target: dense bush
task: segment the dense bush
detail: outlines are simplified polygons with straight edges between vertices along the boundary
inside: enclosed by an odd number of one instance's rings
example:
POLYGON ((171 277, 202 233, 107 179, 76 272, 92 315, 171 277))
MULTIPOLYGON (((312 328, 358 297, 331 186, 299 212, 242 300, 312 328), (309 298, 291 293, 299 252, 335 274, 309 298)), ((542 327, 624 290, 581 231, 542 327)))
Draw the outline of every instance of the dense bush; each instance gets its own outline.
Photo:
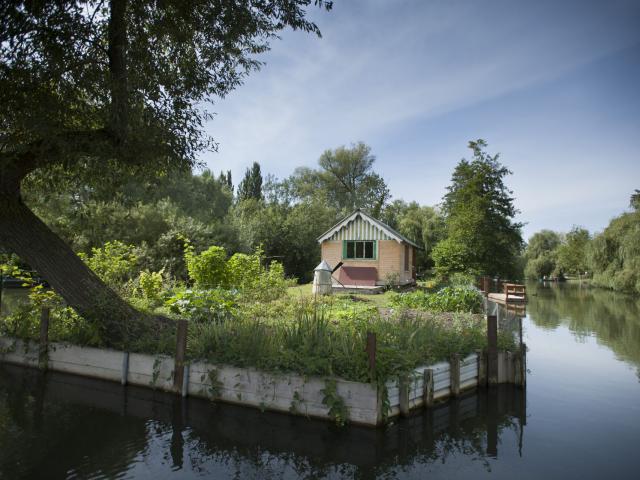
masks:
POLYGON ((194 254, 194 249, 189 243, 185 247, 185 258, 189 276, 195 287, 199 289, 225 287, 228 285, 227 272, 227 255, 224 248, 217 246, 212 246, 199 254, 194 254))
POLYGON ((391 294, 390 305, 396 307, 400 307, 437 312, 464 312, 479 313, 482 309, 482 295, 476 289, 466 286, 447 286, 434 293, 426 292, 422 290, 418 290, 411 292, 391 294))
POLYGON ((135 277, 137 273, 138 261, 134 246, 125 244, 119 241, 106 242, 105 245, 91 250, 91 255, 79 254, 82 260, 106 283, 112 287, 121 290, 123 286, 129 280, 135 277))
POLYGON ((209 289, 205 290, 199 289, 183 288, 178 290, 166 301, 166 305, 171 312, 182 318, 186 318, 196 322, 208 322, 221 321, 231 317, 236 312, 238 304, 238 299, 237 294, 227 290, 221 289, 209 289))

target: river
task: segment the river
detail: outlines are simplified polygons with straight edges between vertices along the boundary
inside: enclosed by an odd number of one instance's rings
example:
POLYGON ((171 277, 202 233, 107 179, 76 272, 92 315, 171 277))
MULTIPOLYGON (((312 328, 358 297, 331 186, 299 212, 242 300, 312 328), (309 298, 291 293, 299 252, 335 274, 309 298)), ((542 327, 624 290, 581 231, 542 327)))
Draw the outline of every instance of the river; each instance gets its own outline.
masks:
MULTIPOLYGON (((529 348, 526 391, 510 386, 471 393, 456 401, 397 422, 382 430, 350 427, 340 429, 328 423, 192 399, 184 401, 168 394, 50 372, 44 375, 28 369, 0 364, 0 478, 242 478, 432 478, 465 479, 640 478, 640 299, 577 285, 528 286, 529 302, 523 323, 524 339, 529 348)), ((15 293, 5 293, 6 307, 15 308, 15 293)))

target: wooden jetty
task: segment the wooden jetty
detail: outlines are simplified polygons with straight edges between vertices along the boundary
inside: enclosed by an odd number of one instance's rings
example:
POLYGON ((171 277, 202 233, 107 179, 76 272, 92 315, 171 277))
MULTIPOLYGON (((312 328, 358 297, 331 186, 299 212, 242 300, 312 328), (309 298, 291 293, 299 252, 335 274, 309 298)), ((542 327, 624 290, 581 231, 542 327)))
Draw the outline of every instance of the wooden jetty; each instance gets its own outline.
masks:
POLYGON ((487 295, 488 299, 504 305, 513 304, 522 304, 526 303, 526 289, 525 285, 509 283, 504 284, 504 289, 503 293, 488 293, 487 295))

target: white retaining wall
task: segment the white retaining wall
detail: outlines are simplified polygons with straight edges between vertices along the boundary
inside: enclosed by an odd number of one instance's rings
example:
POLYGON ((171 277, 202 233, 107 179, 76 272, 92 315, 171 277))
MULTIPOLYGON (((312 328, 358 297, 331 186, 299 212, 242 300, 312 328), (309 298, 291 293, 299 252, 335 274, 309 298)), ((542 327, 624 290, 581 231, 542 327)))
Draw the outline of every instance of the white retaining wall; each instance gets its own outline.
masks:
MULTIPOLYGON (((182 394, 207 398, 258 408, 326 419, 330 418, 327 405, 322 404, 327 384, 324 378, 312 377, 306 378, 293 374, 272 374, 253 369, 194 362, 184 368, 186 377, 182 389, 182 394)), ((56 371, 126 383, 173 392, 174 359, 167 356, 157 356, 78 346, 64 343, 50 343, 48 353, 48 368, 56 371)), ((382 410, 383 400, 374 384, 347 381, 335 377, 335 392, 346 405, 349 422, 373 426, 382 423, 382 410)), ((416 368, 408 380, 408 410, 424 406, 424 381, 425 369, 433 370, 434 400, 445 399, 451 395, 451 368, 449 362, 440 362, 433 365, 416 368)), ((38 368, 38 343, 0 337, 0 361, 38 368)), ((460 360, 460 391, 478 386, 478 354, 472 354, 460 360)), ((498 383, 511 383, 515 381, 514 356, 508 352, 499 352, 498 383)), ((390 410, 387 416, 392 417, 400 414, 400 389, 398 380, 391 380, 386 385, 390 410)))

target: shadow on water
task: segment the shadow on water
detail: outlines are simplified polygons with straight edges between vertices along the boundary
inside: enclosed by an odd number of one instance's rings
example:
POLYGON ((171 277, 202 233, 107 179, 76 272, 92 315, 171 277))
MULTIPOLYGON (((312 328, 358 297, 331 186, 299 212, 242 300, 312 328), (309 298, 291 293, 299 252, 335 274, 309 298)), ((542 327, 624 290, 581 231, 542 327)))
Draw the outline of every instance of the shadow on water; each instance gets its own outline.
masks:
POLYGON ((596 337, 598 342, 610 348, 620 359, 633 364, 640 371, 640 298, 607 290, 571 283, 531 284, 527 286, 529 294, 527 312, 532 322, 538 327, 552 330, 564 325, 578 338, 590 336, 596 337))
POLYGON ((470 393, 460 399, 400 421, 384 429, 353 427, 340 429, 326 422, 269 413, 191 398, 183 400, 176 396, 142 388, 121 385, 52 372, 44 373, 16 366, 0 365, 0 478, 55 478, 73 476, 84 478, 152 477, 168 470, 181 470, 181 476, 194 477, 216 475, 241 478, 320 477, 391 477, 406 468, 453 461, 458 453, 472 457, 490 470, 489 459, 497 457, 505 439, 503 433, 509 429, 510 450, 522 450, 526 405, 525 392, 512 386, 470 393))

